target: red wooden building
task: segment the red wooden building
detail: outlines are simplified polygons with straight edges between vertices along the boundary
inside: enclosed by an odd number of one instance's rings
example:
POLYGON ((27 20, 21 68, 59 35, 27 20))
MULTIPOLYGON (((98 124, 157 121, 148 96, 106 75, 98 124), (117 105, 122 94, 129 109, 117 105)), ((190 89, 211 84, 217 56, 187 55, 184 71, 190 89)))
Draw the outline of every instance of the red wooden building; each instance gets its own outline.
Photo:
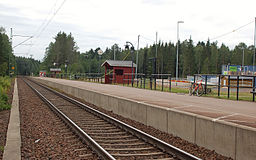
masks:
POLYGON ((132 61, 123 61, 111 60, 107 60, 100 66, 105 66, 105 83, 109 84, 110 83, 120 83, 118 84, 128 83, 132 81, 132 75, 134 79, 135 75, 135 71, 137 66, 134 62, 132 65, 132 61), (132 68, 133 66, 133 70, 132 68), (132 73, 133 71, 133 75, 132 73))

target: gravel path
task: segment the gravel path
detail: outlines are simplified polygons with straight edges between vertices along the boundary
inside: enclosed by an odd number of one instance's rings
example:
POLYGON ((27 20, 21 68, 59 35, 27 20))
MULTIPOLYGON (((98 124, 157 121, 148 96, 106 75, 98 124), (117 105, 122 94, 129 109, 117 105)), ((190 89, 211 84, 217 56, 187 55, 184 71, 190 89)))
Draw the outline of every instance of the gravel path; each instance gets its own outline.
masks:
POLYGON ((21 151, 22 159, 85 159, 98 159, 97 155, 93 154, 91 150, 82 143, 69 129, 41 100, 21 79, 18 79, 18 88, 20 103, 21 130, 21 136, 22 144, 21 151))

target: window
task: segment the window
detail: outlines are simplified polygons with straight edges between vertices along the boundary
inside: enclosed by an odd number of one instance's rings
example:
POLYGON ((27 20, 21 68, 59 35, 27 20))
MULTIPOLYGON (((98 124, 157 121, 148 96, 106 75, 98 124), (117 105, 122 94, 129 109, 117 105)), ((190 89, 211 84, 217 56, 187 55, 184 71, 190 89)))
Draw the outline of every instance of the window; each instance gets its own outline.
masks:
POLYGON ((115 69, 115 74, 118 75, 123 75, 123 70, 121 69, 117 69, 116 71, 115 69))

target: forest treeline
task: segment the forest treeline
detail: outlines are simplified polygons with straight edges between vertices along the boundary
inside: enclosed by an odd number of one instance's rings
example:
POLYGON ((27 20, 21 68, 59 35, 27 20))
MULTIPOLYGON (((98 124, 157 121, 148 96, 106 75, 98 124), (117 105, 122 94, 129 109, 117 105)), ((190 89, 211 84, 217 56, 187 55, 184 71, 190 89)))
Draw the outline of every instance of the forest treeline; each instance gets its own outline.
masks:
MULTIPOLYGON (((221 66, 229 64, 242 65, 243 49, 244 51, 244 65, 253 65, 253 59, 254 45, 248 46, 244 43, 241 42, 232 49, 224 44, 218 46, 217 42, 199 42, 195 43, 191 38, 180 43, 179 44, 179 73, 180 77, 186 77, 187 75, 200 74, 217 74, 221 73, 221 66)), ((136 50, 132 55, 130 50, 125 50, 116 44, 109 47, 103 52, 102 56, 98 55, 98 50, 101 48, 92 49, 83 53, 78 52, 78 47, 71 33, 67 34, 64 32, 59 32, 55 38, 55 41, 50 43, 46 50, 43 61, 40 68, 47 71, 53 67, 60 67, 64 73, 65 69, 65 64, 67 64, 67 73, 94 73, 103 72, 105 69, 100 69, 100 65, 106 60, 114 60, 114 51, 116 60, 134 60, 136 63, 136 50)), ((150 74, 154 72, 159 73, 168 73, 175 76, 176 72, 176 44, 171 42, 168 43, 159 41, 158 43, 138 50, 138 73, 150 74), (156 56, 156 47, 157 47, 156 70, 155 72, 153 68, 153 60, 156 56)))
MULTIPOLYGON (((64 32, 60 32, 54 37, 54 41, 49 44, 45 51, 44 59, 41 62, 32 58, 19 57, 15 57, 12 52, 11 45, 8 35, 6 35, 4 28, 0 27, 0 75, 2 76, 9 75, 9 70, 11 74, 30 75, 32 74, 37 75, 40 70, 50 71, 50 68, 61 68, 63 73, 65 72, 65 63, 67 66, 67 73, 104 73, 104 69, 99 66, 106 60, 114 60, 114 51, 116 60, 134 60, 135 63, 137 51, 132 54, 130 50, 126 50, 115 44, 105 49, 102 55, 98 55, 98 51, 101 48, 91 49, 89 51, 83 52, 78 51, 79 47, 76 43, 74 38, 71 33, 67 34, 64 32)), ((253 60, 254 46, 252 45, 248 46, 244 43, 241 42, 232 49, 224 44, 218 45, 217 42, 194 42, 191 38, 180 43, 178 43, 179 47, 179 77, 186 77, 187 75, 200 74, 217 74, 221 73, 221 66, 229 64, 232 65, 242 65, 243 49, 244 51, 244 65, 253 65, 253 60)), ((138 73, 151 74, 155 72, 158 73, 167 73, 176 76, 176 43, 159 41, 158 43, 139 49, 138 54, 138 73), (156 56, 156 71, 154 71, 153 60, 156 56), (156 55, 156 46, 157 48, 157 58, 156 55)))
POLYGON ((0 27, 0 76, 5 76, 10 74, 12 73, 13 75, 15 71, 13 70, 12 69, 12 68, 15 69, 15 57, 12 52, 11 41, 10 43, 9 38, 7 34, 6 33, 5 29, 2 27, 0 27))
POLYGON ((34 75, 38 75, 40 65, 40 61, 36 60, 32 59, 34 58, 17 57, 13 55, 11 43, 9 36, 6 34, 6 30, 2 27, 0 27, 0 76, 10 76, 18 74, 19 75, 30 75, 33 73, 34 75))

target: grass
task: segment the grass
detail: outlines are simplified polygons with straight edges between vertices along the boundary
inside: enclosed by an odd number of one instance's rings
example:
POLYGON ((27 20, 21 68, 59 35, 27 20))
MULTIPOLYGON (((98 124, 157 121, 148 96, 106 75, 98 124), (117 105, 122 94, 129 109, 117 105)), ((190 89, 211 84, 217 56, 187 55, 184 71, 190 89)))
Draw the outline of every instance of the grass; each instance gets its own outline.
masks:
MULTIPOLYGON (((212 90, 211 93, 205 94, 204 93, 203 97, 211 97, 215 98, 224 99, 237 100, 236 96, 237 96, 236 92, 230 92, 230 95, 228 99, 228 93, 226 92, 221 92, 219 97, 218 95, 218 92, 214 90, 212 90)), ((241 92, 240 90, 239 95, 239 100, 246 101, 252 101, 252 94, 248 92, 241 92)), ((172 93, 180 93, 187 94, 189 93, 189 89, 187 88, 172 87, 171 90, 172 93)), ((152 85, 152 90, 162 91, 162 85, 156 85, 156 90, 154 87, 154 82, 152 85)), ((151 90, 150 89, 150 84, 148 79, 145 84, 145 89, 151 90)), ((163 89, 164 92, 169 92, 169 87, 165 86, 163 89)), ((137 88, 142 88, 143 88, 143 84, 142 87, 140 86, 140 82, 138 86, 138 87, 136 83, 134 83, 134 87, 137 88)), ((125 84, 124 86, 132 87, 132 85, 130 83, 129 85, 125 84)), ((119 85, 121 85, 120 83, 119 85)))
POLYGON ((8 102, 8 98, 7 93, 11 86, 11 79, 8 77, 0 77, 0 110, 4 110, 12 108, 11 107, 10 103, 9 105, 8 102))
MULTIPOLYGON (((185 88, 171 87, 171 92, 174 93, 182 93, 186 94, 189 93, 188 89, 185 88)), ((156 88, 155 90, 154 81, 152 84, 152 90, 161 91, 162 91, 162 84, 158 85, 160 84, 156 84, 156 88)), ((138 87, 136 81, 133 86, 135 88, 139 88, 144 89, 144 84, 143 84, 144 82, 142 81, 142 86, 140 82, 138 84, 138 87)), ((150 81, 148 78, 145 82, 145 89, 151 90, 150 85, 150 81)), ((169 83, 168 86, 165 82, 163 89, 164 92, 170 92, 169 87, 169 83)), ((129 84, 125 84, 123 85, 125 86, 132 87, 132 85, 131 84, 127 85, 129 84)), ((116 84, 118 85, 122 85, 124 84, 116 84)))
MULTIPOLYGON (((217 90, 212 90, 212 92, 205 95, 204 93, 203 97, 211 97, 215 98, 224 99, 237 100, 236 97, 236 92, 230 92, 230 94, 229 99, 227 95, 228 95, 227 91, 223 92, 220 92, 220 96, 218 96, 218 94, 217 90)), ((248 92, 241 92, 240 90, 239 95, 239 100, 246 101, 252 101, 252 94, 248 92)), ((171 92, 173 93, 177 93, 188 94, 189 92, 188 88, 181 88, 174 86, 176 87, 171 86, 171 92)), ((137 87, 137 82, 134 82, 133 88, 139 88, 144 89, 144 79, 141 86, 141 82, 140 80, 137 87)), ((152 90, 161 91, 162 91, 162 86, 161 84, 157 84, 156 86, 156 90, 154 87, 154 82, 152 82, 152 90)), ((146 79, 145 84, 145 89, 151 90, 150 85, 150 80, 148 79, 146 79)), ((165 92, 170 92, 169 89, 169 84, 165 83, 165 87, 164 85, 163 90, 165 92)), ((86 80, 84 79, 79 80, 81 81, 85 81, 95 83, 100 83, 100 81, 98 82, 97 80, 93 81, 86 80)), ((124 83, 124 86, 131 87, 132 87, 131 82, 130 80, 130 84, 125 84, 124 83)), ((112 84, 114 85, 118 85, 123 86, 122 84, 112 84)))
POLYGON ((4 151, 4 146, 0 146, 0 151, 4 152, 2 151, 4 151))
MULTIPOLYGON (((228 92, 221 92, 219 97, 218 95, 218 92, 216 91, 212 91, 212 92, 206 95, 203 95, 207 97, 212 97, 222 99, 224 99, 237 100, 237 96, 236 92, 230 92, 230 95, 228 99, 228 92)), ((252 101, 252 94, 248 92, 239 92, 239 100, 246 101, 252 101)))

